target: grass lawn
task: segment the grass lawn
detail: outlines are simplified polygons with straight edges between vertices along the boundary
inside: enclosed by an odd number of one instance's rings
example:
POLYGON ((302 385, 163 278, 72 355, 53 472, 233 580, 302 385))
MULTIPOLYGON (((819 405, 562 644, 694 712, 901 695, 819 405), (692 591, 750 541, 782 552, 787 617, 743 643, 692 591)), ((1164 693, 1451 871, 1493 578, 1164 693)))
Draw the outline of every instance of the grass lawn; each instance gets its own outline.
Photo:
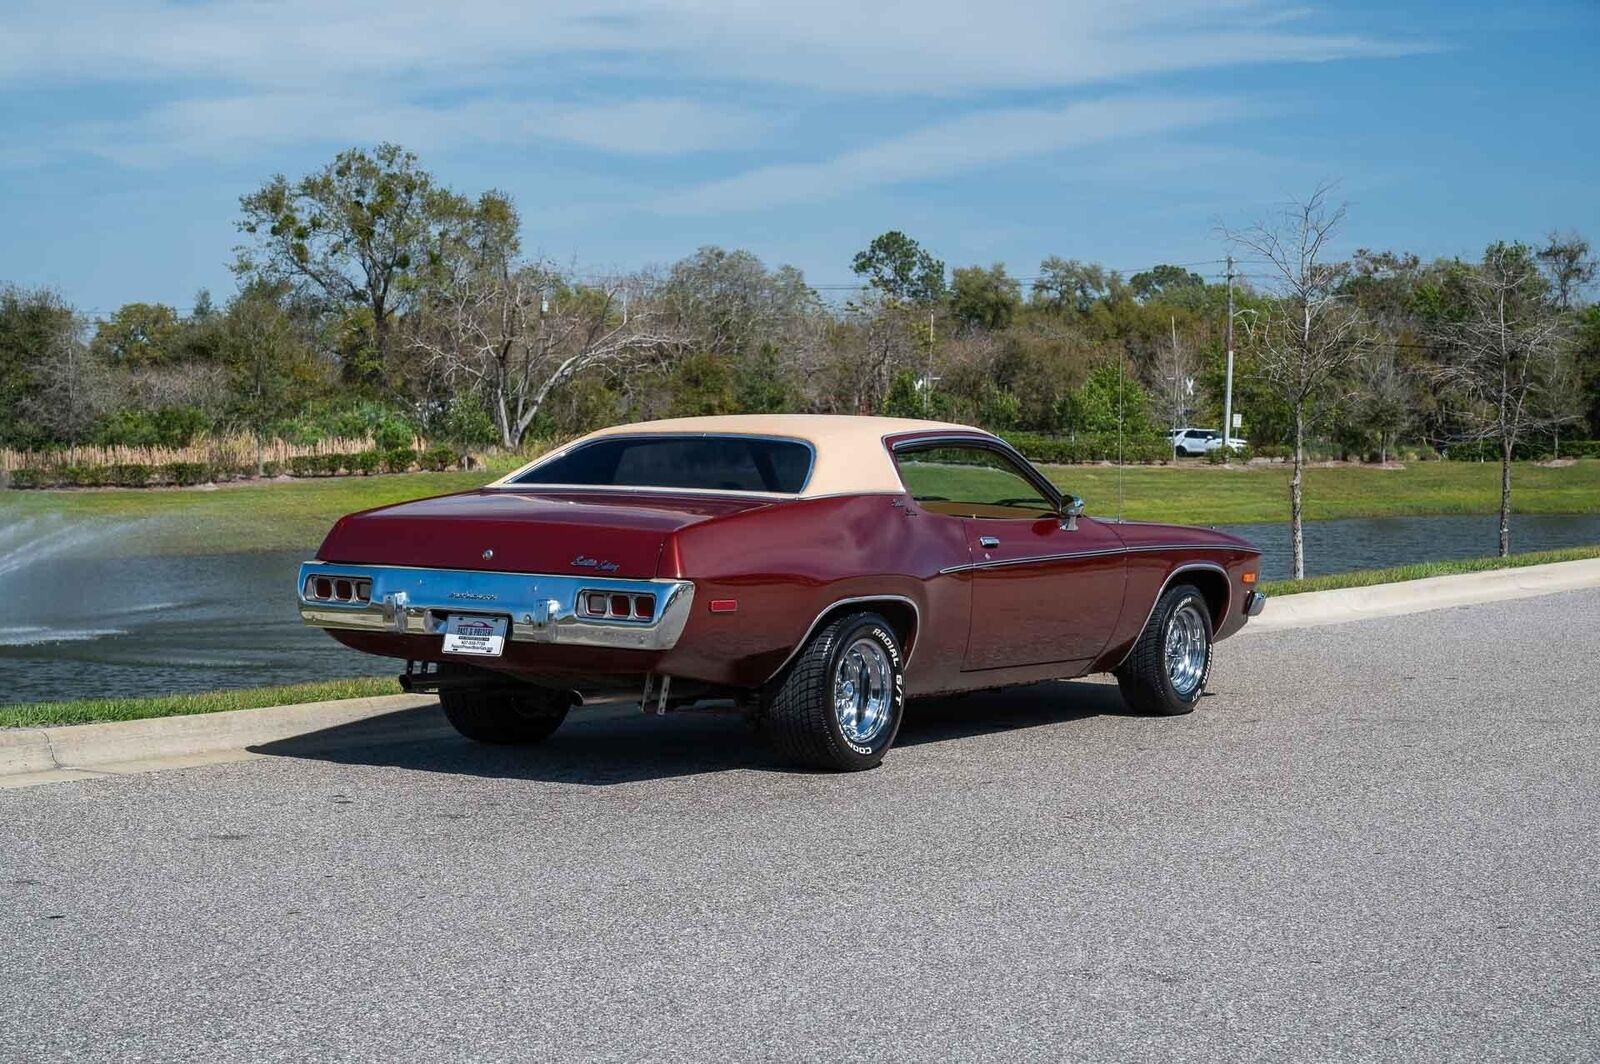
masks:
POLYGON ((1600 558, 1600 545, 1510 555, 1506 557, 1489 557, 1414 564, 1383 569, 1357 571, 1297 580, 1263 581, 1260 588, 1270 596, 1283 596, 1308 592, 1378 585, 1455 574, 1479 572, 1571 561, 1600 558))
POLYGON ((0 706, 0 728, 31 727, 140 719, 205 713, 401 693, 397 681, 389 678, 355 678, 292 685, 146 698, 102 699, 61 702, 24 703, 0 706))
MULTIPOLYGON (((256 550, 313 550, 332 523, 344 513, 405 500, 469 489, 492 480, 504 470, 463 473, 422 473, 233 484, 212 489, 114 489, 79 491, 0 491, 0 526, 31 517, 81 519, 157 520, 144 553, 203 553, 256 550)), ((1188 463, 1166 467, 1045 466, 1045 471, 1061 488, 1084 497, 1089 514, 1133 519, 1203 524, 1285 521, 1289 470, 1279 465, 1231 469, 1188 463)), ((1492 513, 1498 505, 1498 467, 1488 463, 1428 462, 1393 470, 1356 466, 1307 469, 1305 494, 1308 519, 1492 513)), ((1600 513, 1600 460, 1586 460, 1554 469, 1521 462, 1513 472, 1513 504, 1518 513, 1600 513)))
MULTIPOLYGON (((1230 469, 1199 464, 1148 467, 1048 466, 1044 470, 1061 488, 1084 498, 1089 514, 1108 515, 1117 513, 1121 478, 1122 515, 1129 519, 1201 524, 1221 524, 1288 521, 1288 466, 1276 464, 1230 469)), ((1315 467, 1306 469, 1304 492, 1307 519, 1495 513, 1499 502, 1499 465, 1467 462, 1425 462, 1398 469, 1357 466, 1315 467)), ((1512 473, 1514 513, 1600 513, 1600 460, 1584 460, 1566 467, 1542 467, 1532 463, 1516 463, 1512 473)))

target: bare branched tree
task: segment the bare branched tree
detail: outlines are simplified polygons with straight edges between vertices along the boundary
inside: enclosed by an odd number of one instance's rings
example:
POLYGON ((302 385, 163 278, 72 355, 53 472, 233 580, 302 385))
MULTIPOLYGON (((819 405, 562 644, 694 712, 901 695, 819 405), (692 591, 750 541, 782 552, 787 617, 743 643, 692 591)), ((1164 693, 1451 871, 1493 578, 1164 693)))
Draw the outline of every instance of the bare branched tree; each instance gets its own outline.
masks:
POLYGON ((24 412, 69 446, 69 462, 76 463, 78 444, 111 402, 112 390, 110 376, 99 352, 86 342, 86 325, 75 313, 59 316, 36 352, 31 372, 37 388, 24 404, 24 412))
POLYGON ((873 290, 846 304, 844 322, 833 331, 832 357, 825 369, 828 394, 823 405, 832 412, 871 413, 880 409, 895 373, 906 368, 922 374, 930 363, 931 353, 928 321, 921 310, 896 301, 873 290))
POLYGON ((1346 217, 1346 208, 1328 205, 1329 185, 1322 185, 1307 200, 1289 205, 1281 214, 1242 231, 1225 231, 1230 241, 1261 263, 1270 275, 1267 286, 1275 297, 1273 308, 1250 329, 1259 351, 1258 364, 1265 385, 1292 410, 1294 452, 1289 491, 1293 578, 1304 578, 1303 499, 1304 445, 1308 426, 1360 354, 1365 340, 1362 316, 1339 294, 1350 268, 1347 262, 1327 260, 1330 241, 1346 217))
POLYGON ((1461 438, 1495 444, 1501 462, 1498 550, 1501 557, 1509 554, 1512 458, 1518 443, 1531 434, 1574 417, 1562 395, 1570 346, 1564 318, 1546 297, 1547 285, 1527 247, 1515 244, 1495 244, 1488 249, 1481 264, 1466 271, 1463 313, 1437 330, 1443 360, 1436 371, 1462 428, 1461 438))
POLYGON ((604 369, 616 371, 676 352, 681 345, 678 333, 658 323, 658 314, 650 300, 652 285, 647 277, 619 277, 574 286, 548 263, 527 264, 500 257, 430 293, 413 343, 425 356, 429 366, 453 386, 467 388, 485 397, 505 447, 517 448, 554 389, 584 374, 604 369))
POLYGON ((1387 464, 1392 446, 1414 421, 1412 406, 1414 393, 1407 373, 1397 357, 1394 341, 1392 337, 1376 344, 1362 354, 1358 363, 1360 391, 1355 400, 1353 413, 1356 425, 1377 436, 1379 464, 1387 464))
POLYGON ((1153 411, 1160 423, 1171 429, 1178 429, 1187 426, 1190 412, 1196 404, 1195 386, 1201 370, 1200 359, 1192 344, 1178 335, 1175 318, 1169 318, 1169 341, 1157 347, 1151 369, 1155 378, 1150 389, 1153 411))

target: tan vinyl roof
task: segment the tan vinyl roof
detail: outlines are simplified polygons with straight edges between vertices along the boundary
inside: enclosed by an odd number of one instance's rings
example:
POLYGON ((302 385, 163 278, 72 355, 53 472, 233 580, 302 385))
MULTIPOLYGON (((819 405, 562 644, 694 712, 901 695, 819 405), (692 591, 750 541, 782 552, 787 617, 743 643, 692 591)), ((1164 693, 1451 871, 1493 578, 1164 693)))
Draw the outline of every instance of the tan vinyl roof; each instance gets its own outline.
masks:
POLYGON ((545 455, 495 483, 504 486, 543 463, 589 441, 610 436, 657 434, 717 434, 780 437, 810 442, 816 452, 812 475, 799 497, 865 493, 900 493, 905 491, 883 441, 887 437, 906 433, 944 430, 989 435, 975 428, 952 423, 876 416, 767 414, 675 418, 611 427, 591 433, 545 455))

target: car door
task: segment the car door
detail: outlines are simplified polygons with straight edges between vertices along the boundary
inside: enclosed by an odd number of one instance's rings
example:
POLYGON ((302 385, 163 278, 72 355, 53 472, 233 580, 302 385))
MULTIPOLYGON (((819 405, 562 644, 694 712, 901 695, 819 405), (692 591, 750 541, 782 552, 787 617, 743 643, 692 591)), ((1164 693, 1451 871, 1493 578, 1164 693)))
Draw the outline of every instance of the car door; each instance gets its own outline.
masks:
POLYGON ((1059 495, 1047 480, 1004 448, 977 442, 912 443, 895 449, 901 476, 918 507, 932 519, 960 521, 969 549, 967 564, 951 574, 972 581, 968 640, 962 668, 968 671, 1079 661, 1096 657, 1105 646, 1120 614, 1126 579, 1126 553, 1112 526, 1081 517, 1064 527, 1059 512, 1059 495))

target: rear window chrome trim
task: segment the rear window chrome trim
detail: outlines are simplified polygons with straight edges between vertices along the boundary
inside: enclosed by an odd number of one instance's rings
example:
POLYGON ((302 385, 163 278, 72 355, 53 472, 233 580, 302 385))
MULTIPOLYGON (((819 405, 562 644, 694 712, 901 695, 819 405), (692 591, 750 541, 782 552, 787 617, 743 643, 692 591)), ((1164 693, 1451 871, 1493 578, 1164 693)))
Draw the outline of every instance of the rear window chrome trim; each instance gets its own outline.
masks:
POLYGON ((629 432, 606 434, 578 440, 551 451, 488 486, 495 488, 539 488, 547 490, 561 489, 703 493, 721 496, 743 496, 792 499, 802 496, 814 476, 817 462, 817 450, 813 441, 801 437, 760 433, 713 432, 629 432), (809 460, 804 477, 795 492, 773 492, 738 489, 723 489, 645 485, 572 484, 526 481, 520 478, 537 472, 540 467, 594 446, 617 442, 638 441, 679 441, 683 440, 741 440, 791 444, 805 447, 809 460))

